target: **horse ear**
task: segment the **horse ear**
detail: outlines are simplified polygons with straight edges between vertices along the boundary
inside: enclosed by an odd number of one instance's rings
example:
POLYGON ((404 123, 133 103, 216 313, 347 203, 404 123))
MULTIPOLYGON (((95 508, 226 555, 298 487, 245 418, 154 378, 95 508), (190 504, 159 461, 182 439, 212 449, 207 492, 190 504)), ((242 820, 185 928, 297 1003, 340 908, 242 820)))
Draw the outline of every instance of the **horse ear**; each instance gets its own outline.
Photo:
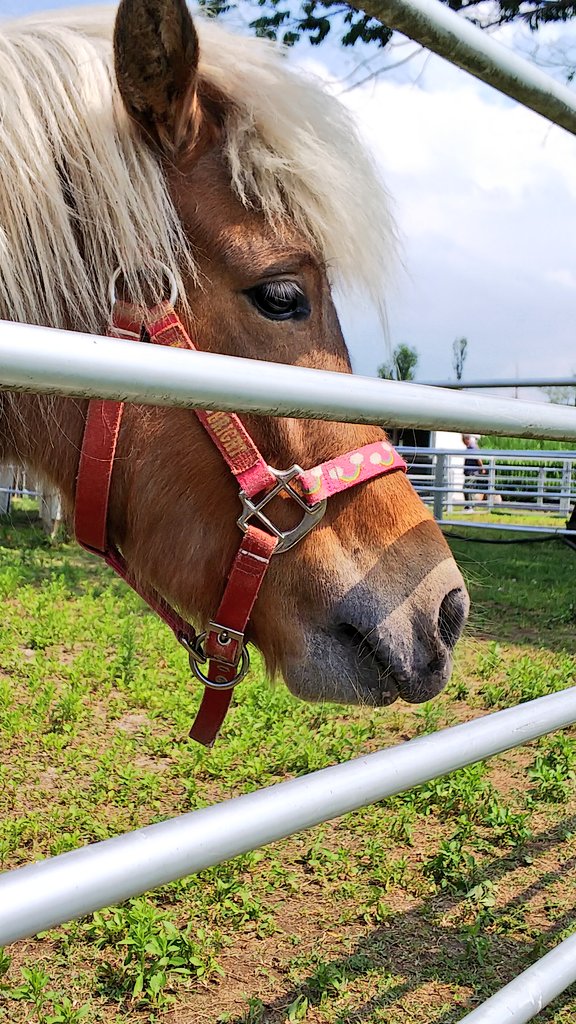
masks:
POLYGON ((197 34, 185 0, 121 0, 117 14, 114 35, 114 55, 116 76, 120 92, 128 114, 163 151, 171 154, 193 145, 199 126, 199 113, 196 99, 197 71, 199 50, 197 34))

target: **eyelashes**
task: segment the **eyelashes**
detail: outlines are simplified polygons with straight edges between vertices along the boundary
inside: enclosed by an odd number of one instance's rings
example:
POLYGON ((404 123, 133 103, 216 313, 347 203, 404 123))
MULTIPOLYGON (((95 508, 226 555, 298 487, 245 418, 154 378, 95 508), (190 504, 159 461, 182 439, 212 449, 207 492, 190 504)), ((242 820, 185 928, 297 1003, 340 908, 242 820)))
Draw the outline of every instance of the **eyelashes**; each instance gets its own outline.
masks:
POLYGON ((244 293, 257 311, 268 319, 279 321, 293 319, 303 319, 309 316, 311 311, 309 301, 299 285, 294 282, 285 280, 264 282, 248 290, 244 293))

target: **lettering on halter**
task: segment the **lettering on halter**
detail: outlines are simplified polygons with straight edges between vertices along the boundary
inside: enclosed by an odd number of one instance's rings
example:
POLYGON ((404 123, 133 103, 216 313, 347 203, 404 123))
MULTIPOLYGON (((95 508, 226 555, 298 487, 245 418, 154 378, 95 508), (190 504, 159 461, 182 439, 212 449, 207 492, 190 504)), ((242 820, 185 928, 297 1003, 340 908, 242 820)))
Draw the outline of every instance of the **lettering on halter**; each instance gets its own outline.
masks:
POLYGON ((228 456, 234 457, 242 453, 246 450, 246 445, 242 436, 231 419, 230 415, 224 412, 208 412, 207 417, 210 428, 214 433, 228 456))

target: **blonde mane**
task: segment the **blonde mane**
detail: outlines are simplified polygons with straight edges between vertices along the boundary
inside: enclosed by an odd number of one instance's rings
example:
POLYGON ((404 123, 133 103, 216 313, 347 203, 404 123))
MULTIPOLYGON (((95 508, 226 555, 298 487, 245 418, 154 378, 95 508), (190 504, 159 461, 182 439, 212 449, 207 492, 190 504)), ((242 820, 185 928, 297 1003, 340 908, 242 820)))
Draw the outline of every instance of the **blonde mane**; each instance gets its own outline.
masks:
MULTIPOLYGON (((0 25, 0 318, 100 332, 105 325, 109 276, 117 265, 124 269, 132 294, 138 294, 137 270, 150 256, 168 265, 177 277, 194 271, 194 261, 156 159, 132 131, 114 83, 111 50, 114 8, 87 8, 39 15, 0 25)), ((272 223, 288 217, 310 238, 339 284, 361 286, 378 300, 390 270, 395 240, 387 195, 345 109, 314 82, 293 71, 279 49, 256 39, 233 35, 217 23, 195 16, 201 47, 200 75, 231 99, 226 125, 225 151, 235 192, 246 205, 258 205, 272 223)))

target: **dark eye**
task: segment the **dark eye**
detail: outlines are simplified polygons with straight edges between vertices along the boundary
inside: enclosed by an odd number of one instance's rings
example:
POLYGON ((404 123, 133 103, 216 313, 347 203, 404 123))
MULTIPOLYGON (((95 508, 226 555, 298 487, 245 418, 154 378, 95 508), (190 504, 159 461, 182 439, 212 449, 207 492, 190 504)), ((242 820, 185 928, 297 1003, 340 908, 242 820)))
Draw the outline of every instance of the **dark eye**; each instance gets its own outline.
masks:
POLYGON ((310 308, 307 298, 299 286, 295 282, 278 280, 266 282, 248 290, 245 293, 249 300, 261 314, 273 320, 303 319, 310 315, 310 308))

